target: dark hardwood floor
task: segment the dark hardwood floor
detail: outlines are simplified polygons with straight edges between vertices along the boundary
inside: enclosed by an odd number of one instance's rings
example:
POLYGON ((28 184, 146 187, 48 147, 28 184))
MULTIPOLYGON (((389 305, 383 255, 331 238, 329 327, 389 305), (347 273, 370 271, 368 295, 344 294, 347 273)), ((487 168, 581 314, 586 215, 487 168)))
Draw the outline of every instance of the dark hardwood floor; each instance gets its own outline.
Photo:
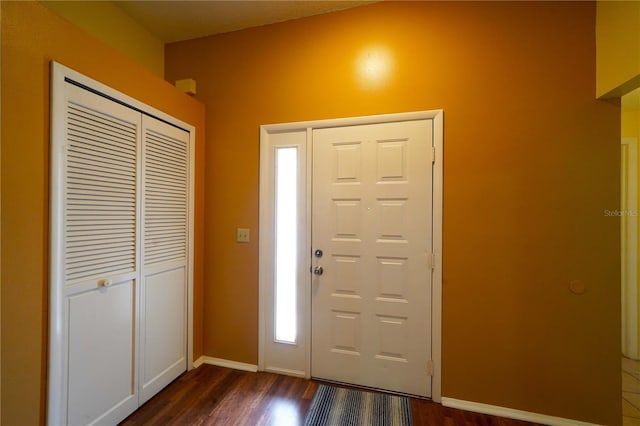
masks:
MULTIPOLYGON (((145 425, 227 425, 249 426, 260 425, 289 426, 302 425, 307 411, 319 382, 268 373, 251 373, 208 365, 203 365, 198 368, 184 374, 122 422, 122 426, 145 425)), ((525 422, 447 408, 430 401, 411 398, 411 404, 414 426, 422 425, 469 426, 473 425, 494 426, 524 426, 533 424, 525 422)))

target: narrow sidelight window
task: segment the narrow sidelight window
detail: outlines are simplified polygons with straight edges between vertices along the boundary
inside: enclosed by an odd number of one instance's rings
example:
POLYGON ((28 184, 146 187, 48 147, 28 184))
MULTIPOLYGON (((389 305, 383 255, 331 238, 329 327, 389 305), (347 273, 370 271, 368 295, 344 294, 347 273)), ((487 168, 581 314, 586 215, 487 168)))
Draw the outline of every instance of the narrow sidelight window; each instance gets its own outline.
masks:
POLYGON ((275 220, 276 224, 275 237, 276 248, 275 289, 275 340, 284 343, 296 343, 297 333, 297 317, 296 313, 297 305, 297 246, 297 227, 298 219, 297 215, 298 195, 298 147, 278 147, 276 151, 276 166, 275 170, 276 198, 275 220))

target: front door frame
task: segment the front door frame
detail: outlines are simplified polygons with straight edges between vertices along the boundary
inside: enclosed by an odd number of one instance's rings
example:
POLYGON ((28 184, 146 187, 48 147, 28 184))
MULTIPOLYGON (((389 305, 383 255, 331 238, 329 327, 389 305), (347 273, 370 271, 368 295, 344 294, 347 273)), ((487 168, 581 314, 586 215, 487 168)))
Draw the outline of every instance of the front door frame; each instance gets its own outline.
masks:
POLYGON ((638 225, 637 211, 638 207, 638 142, 636 138, 622 138, 621 143, 621 212, 621 278, 622 284, 621 288, 622 312, 622 352, 624 356, 635 360, 640 359, 638 336, 638 264, 637 260, 638 250, 638 237, 637 233, 638 225))
POLYGON ((442 235, 443 213, 443 110, 430 110, 414 112, 277 124, 264 125, 260 126, 260 172, 259 291, 259 370, 288 374, 310 378, 311 368, 311 304, 310 279, 298 283, 304 306, 297 310, 303 314, 299 321, 303 337, 291 348, 305 354, 304 371, 291 369, 286 365, 279 365, 266 358, 266 346, 275 343, 266 334, 266 323, 273 320, 273 308, 271 297, 273 293, 273 264, 274 260, 273 213, 272 207, 274 195, 273 186, 273 154, 274 144, 271 137, 284 133, 303 132, 306 136, 301 143, 305 157, 303 161, 305 181, 301 183, 299 191, 306 201, 305 235, 300 239, 306 243, 303 250, 309 254, 304 261, 300 261, 299 267, 308 269, 310 264, 311 222, 312 133, 313 129, 431 119, 432 123, 434 156, 435 160, 433 168, 433 223, 432 236, 433 240, 432 311, 431 329, 433 369, 432 374, 432 401, 441 402, 441 388, 442 294, 442 235))

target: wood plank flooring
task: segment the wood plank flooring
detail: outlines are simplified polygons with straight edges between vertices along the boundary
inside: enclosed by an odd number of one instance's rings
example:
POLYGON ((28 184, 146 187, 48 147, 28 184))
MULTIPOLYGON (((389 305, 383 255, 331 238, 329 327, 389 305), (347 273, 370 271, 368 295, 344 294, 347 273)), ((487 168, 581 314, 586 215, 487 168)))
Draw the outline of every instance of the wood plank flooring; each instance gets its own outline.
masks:
MULTIPOLYGON (((182 425, 293 426, 302 425, 307 411, 319 382, 268 373, 251 373, 208 365, 203 365, 198 368, 184 374, 122 422, 121 426, 148 425, 182 425)), ((414 425, 475 426, 524 426, 533 424, 525 422, 447 408, 427 400, 411 398, 411 406, 414 425)))

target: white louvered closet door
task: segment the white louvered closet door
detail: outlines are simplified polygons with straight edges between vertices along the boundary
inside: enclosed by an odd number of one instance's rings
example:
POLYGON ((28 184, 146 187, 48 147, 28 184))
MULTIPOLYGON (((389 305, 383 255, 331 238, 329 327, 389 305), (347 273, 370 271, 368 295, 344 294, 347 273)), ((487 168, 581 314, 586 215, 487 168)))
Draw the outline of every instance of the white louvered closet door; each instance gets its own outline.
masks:
POLYGON ((63 324, 60 331, 63 340, 61 350, 66 356, 65 386, 60 390, 60 418, 68 425, 115 424, 138 407, 137 383, 136 308, 139 262, 137 249, 139 166, 140 113, 69 84, 65 91, 65 137, 52 145, 52 150, 62 150, 53 156, 63 155, 62 179, 64 186, 51 188, 63 218, 62 228, 53 227, 54 247, 52 251, 52 266, 63 282, 63 324))
POLYGON ((188 218, 189 204, 189 133, 148 116, 143 116, 143 231, 140 346, 141 350, 140 391, 140 403, 143 403, 187 369, 187 312, 188 248, 189 222, 188 218))
POLYGON ((190 318, 193 246, 192 146, 194 128, 54 62, 52 69, 51 208, 49 336, 48 425, 113 425, 121 421, 190 366, 190 318))

